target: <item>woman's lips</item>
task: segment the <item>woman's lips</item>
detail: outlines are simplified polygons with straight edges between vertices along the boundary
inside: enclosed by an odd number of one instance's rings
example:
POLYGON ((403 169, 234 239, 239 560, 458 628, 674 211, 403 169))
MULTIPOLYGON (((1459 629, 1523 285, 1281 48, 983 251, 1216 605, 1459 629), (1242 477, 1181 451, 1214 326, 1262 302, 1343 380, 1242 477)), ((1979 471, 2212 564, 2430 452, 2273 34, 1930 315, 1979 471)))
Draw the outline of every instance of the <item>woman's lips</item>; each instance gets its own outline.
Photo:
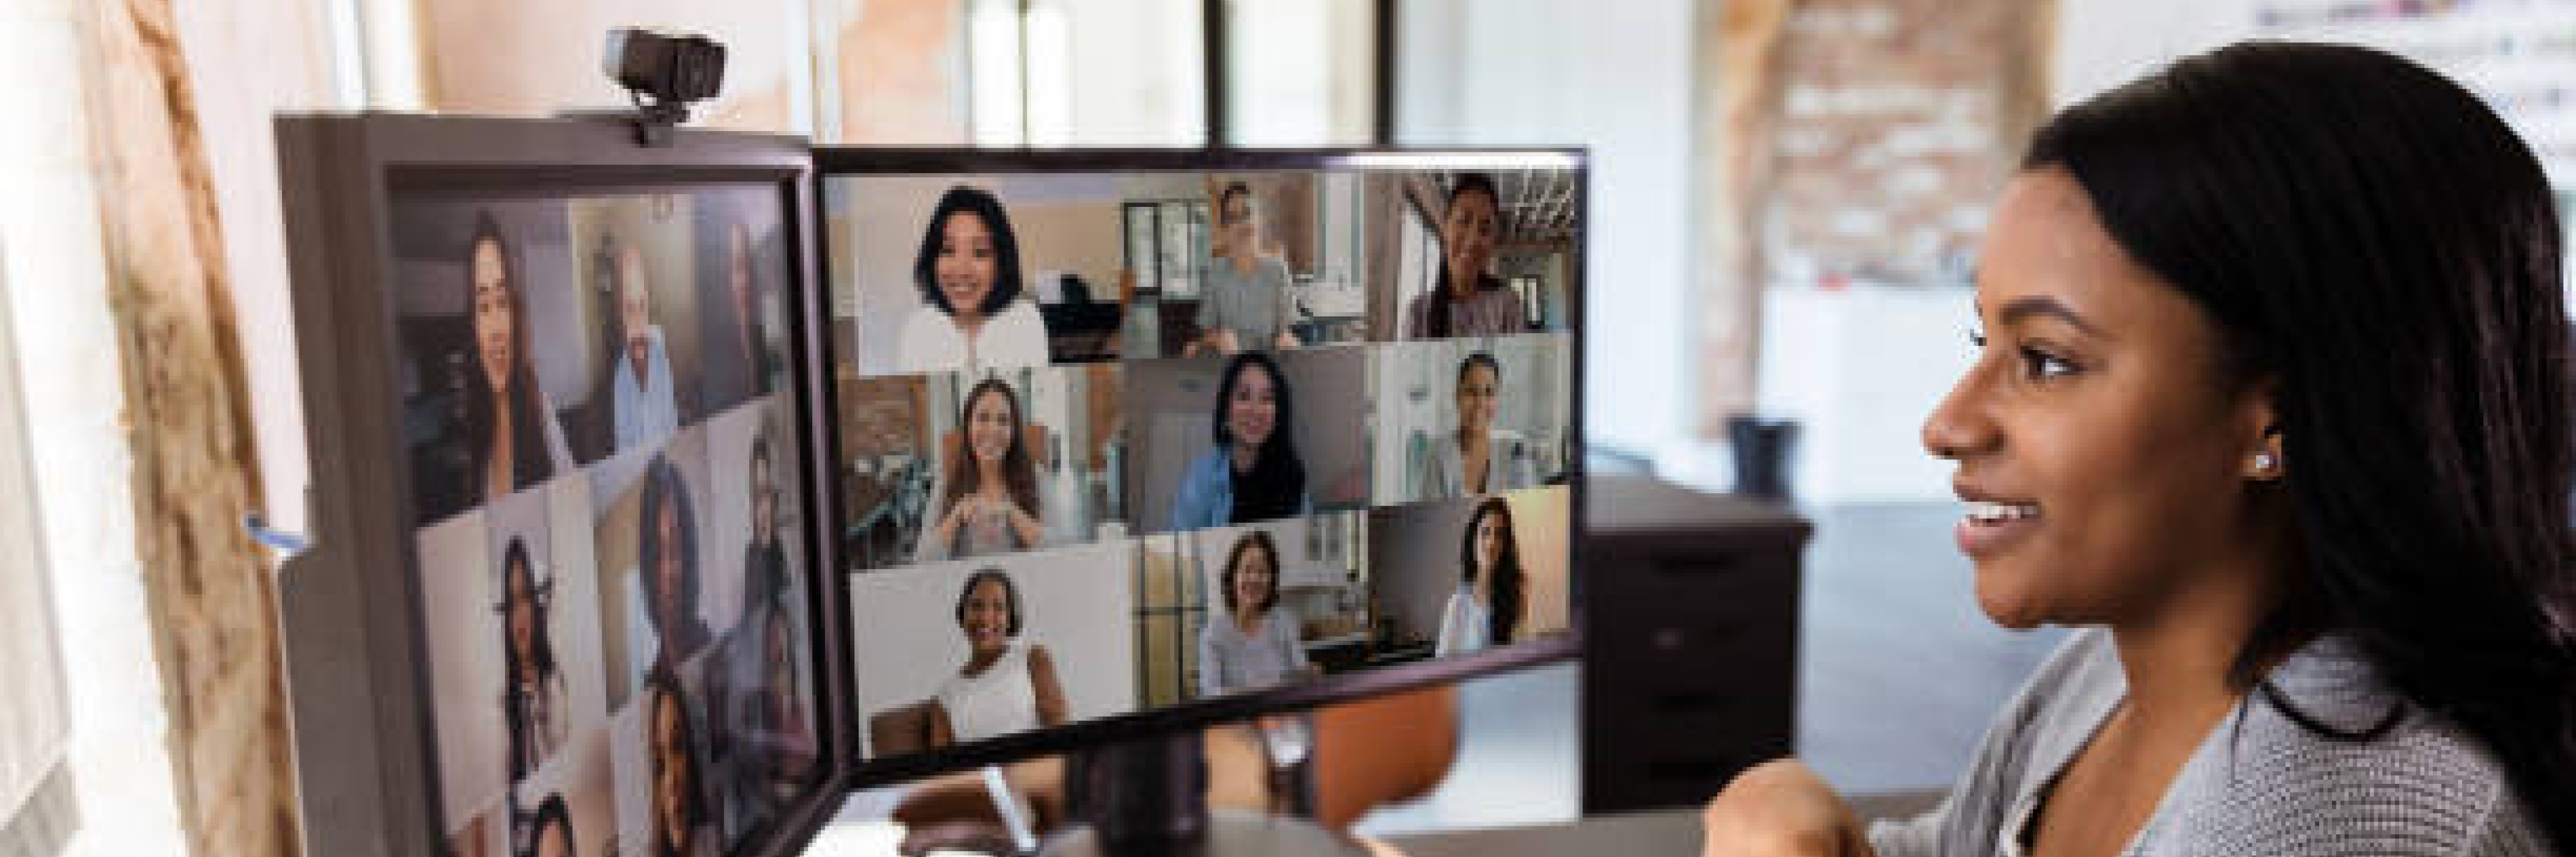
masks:
POLYGON ((2037 529, 2042 520, 2038 504, 1971 500, 1955 531, 1960 550, 1974 560, 1986 559, 2008 549, 2037 529))

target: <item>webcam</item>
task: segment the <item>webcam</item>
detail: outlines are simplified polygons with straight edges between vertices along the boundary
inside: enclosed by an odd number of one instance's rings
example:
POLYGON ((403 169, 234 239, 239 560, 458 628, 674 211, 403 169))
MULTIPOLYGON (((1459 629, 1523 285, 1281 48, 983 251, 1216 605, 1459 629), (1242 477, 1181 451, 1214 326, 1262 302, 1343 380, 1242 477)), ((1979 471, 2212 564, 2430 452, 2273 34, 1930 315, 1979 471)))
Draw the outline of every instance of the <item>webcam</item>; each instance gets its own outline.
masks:
POLYGON ((607 36, 603 70, 632 96, 639 111, 637 127, 648 146, 668 139, 669 129, 687 120, 690 103, 713 98, 721 89, 727 48, 704 35, 662 33, 630 27, 612 29, 607 36))

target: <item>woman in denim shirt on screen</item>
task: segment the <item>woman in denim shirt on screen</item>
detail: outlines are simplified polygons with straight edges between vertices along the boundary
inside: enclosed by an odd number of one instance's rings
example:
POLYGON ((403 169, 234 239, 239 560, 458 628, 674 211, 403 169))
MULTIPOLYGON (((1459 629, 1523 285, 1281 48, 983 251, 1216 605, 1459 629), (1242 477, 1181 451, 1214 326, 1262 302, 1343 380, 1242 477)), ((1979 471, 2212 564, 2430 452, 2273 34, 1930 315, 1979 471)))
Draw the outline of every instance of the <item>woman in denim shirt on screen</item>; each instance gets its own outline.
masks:
POLYGON ((1304 467, 1293 442, 1294 409, 1287 378, 1266 352, 1244 352, 1228 362, 1221 377, 1213 428, 1215 446, 1189 465, 1176 495, 1170 527, 1174 530, 1189 530, 1300 515, 1311 510, 1304 467))

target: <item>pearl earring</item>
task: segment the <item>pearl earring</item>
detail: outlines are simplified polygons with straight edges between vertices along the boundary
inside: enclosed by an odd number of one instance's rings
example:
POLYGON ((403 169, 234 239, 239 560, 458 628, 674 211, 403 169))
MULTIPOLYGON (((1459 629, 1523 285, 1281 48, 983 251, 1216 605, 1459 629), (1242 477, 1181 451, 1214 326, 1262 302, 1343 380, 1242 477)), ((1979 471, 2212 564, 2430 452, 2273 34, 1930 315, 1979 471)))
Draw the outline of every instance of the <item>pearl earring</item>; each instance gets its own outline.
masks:
POLYGON ((2268 473, 2274 470, 2277 462, 2275 456, 2268 452, 2257 452, 2254 457, 2253 462, 2257 472, 2268 473))

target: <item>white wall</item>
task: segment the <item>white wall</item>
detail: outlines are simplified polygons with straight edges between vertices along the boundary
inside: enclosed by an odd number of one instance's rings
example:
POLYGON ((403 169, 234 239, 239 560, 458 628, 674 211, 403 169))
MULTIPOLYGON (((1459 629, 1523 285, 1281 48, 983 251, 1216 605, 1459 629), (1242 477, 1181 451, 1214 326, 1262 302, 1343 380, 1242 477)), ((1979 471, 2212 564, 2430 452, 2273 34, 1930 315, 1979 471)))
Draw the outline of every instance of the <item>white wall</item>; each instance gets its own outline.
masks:
POLYGON ((1593 153, 1585 272, 1588 341, 1585 407, 1588 441, 1650 452, 1689 448, 1695 384, 1690 336, 1691 299, 1687 292, 1691 218, 1691 95, 1698 82, 1693 61, 1696 4, 1666 0, 1602 0, 1580 3, 1545 0, 1408 0, 1400 5, 1397 140, 1407 144, 1585 145, 1593 153))

